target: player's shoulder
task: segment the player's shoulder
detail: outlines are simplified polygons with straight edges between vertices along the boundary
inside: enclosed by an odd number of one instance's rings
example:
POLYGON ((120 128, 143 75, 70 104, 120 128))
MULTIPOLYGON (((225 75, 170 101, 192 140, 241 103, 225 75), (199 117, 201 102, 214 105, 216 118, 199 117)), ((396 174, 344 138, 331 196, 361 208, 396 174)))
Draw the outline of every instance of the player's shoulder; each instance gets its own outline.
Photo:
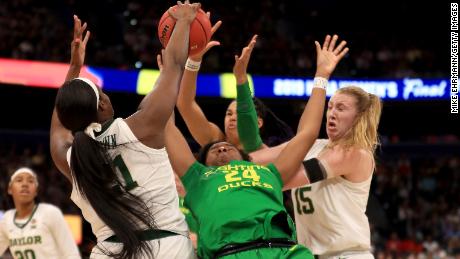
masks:
POLYGON ((13 219, 16 212, 16 209, 12 209, 5 211, 1 219, 0 218, 0 222, 5 222, 11 219, 13 219))
POLYGON ((53 213, 53 214, 55 213, 62 214, 62 211, 56 206, 51 204, 45 203, 39 203, 37 209, 39 211, 46 214, 53 213))
POLYGON ((351 147, 349 150, 349 156, 353 158, 351 159, 356 161, 354 162, 358 162, 371 161, 374 159, 373 155, 370 151, 363 148, 357 147, 351 147))
POLYGON ((109 133, 110 134, 118 131, 123 130, 124 127, 127 127, 127 125, 124 119, 119 117, 118 118, 114 118, 109 120, 105 122, 101 125, 101 131, 99 132, 97 132, 96 136, 99 136, 104 135, 109 133))
POLYGON ((366 174, 373 168, 374 164, 374 158, 373 153, 368 150, 359 147, 353 146, 346 150, 346 153, 343 157, 342 155, 343 161, 342 165, 346 168, 350 168, 350 170, 348 171, 362 172, 366 174))

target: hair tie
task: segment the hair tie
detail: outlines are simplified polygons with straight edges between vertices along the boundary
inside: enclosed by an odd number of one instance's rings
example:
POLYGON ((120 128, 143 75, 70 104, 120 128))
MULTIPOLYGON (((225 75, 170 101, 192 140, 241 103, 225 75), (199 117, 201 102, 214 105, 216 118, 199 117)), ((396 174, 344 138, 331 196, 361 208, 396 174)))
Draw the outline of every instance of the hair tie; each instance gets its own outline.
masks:
POLYGON ((95 133, 93 132, 100 132, 102 129, 102 127, 100 123, 91 123, 84 131, 86 135, 87 135, 93 139, 96 140, 95 133))

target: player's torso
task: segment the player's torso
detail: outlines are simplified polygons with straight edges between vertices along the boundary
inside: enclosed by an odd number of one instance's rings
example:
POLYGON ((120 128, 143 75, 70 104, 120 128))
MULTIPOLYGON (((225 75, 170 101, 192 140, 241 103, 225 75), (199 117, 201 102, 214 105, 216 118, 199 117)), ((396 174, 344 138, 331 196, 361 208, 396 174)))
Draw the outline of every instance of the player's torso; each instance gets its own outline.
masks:
POLYGON ((241 161, 233 161, 228 165, 222 166, 212 169, 200 176, 200 187, 193 190, 187 190, 186 205, 194 211, 201 220, 209 220, 222 218, 222 222, 227 218, 237 218, 252 215, 263 207, 261 203, 265 202, 265 206, 282 206, 282 196, 280 183, 269 169, 263 166, 255 165, 249 162, 241 161), (221 215, 227 215, 227 217, 218 217, 221 215))
POLYGON ((53 236, 48 225, 53 223, 47 221, 46 215, 43 212, 39 205, 37 209, 30 219, 18 220, 14 218, 15 211, 10 211, 5 214, 6 232, 8 236, 10 244, 9 248, 11 253, 15 259, 56 259, 60 258, 58 247, 57 247, 53 236))
MULTIPOLYGON (((294 209, 297 233, 299 243, 308 247, 312 250, 314 254, 321 254, 334 251, 340 251, 352 248, 358 250, 366 250, 370 248, 370 239, 369 224, 365 213, 369 192, 371 178, 361 183, 353 183, 341 177, 335 177, 322 181, 296 188, 291 191, 294 209)), ((320 139, 307 155, 306 160, 317 157, 328 143, 320 139)))
MULTIPOLYGON (((132 193, 142 198, 149 208, 156 222, 155 223, 160 229, 169 230, 180 234, 187 235, 187 226, 183 216, 178 207, 178 197, 175 186, 173 171, 171 166, 165 149, 153 149, 144 145, 136 138, 123 119, 118 118, 109 125, 104 125, 105 127, 95 139, 109 147, 108 152, 111 158, 121 183, 132 193)), ((86 220, 92 224, 93 231, 98 238, 103 240, 114 233, 99 219, 94 210, 77 192, 74 187, 72 194, 72 199, 80 208, 86 220)))
MULTIPOLYGON (((244 161, 232 161, 230 164, 212 169, 202 174, 196 188, 187 191, 186 204, 191 209, 199 224, 199 254, 203 255, 215 251, 229 243, 242 243, 259 239, 269 239, 275 233, 273 224, 271 222, 272 217, 279 213, 285 214, 282 197, 281 187, 281 179, 272 172, 269 168, 244 161)), ((285 233, 278 237, 290 238, 289 234, 285 233)), ((285 225, 289 219, 285 218, 285 225)))

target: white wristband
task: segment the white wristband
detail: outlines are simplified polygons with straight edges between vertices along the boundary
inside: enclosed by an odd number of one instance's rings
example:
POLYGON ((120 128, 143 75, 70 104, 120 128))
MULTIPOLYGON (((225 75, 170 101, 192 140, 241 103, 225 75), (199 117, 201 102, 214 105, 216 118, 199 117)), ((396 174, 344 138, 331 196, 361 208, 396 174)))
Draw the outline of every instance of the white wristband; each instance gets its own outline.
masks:
POLYGON ((201 61, 194 61, 189 58, 188 58, 186 62, 185 67, 186 70, 194 72, 199 71, 200 67, 201 61))
POLYGON ((313 88, 320 88, 324 90, 326 90, 328 83, 328 79, 321 77, 315 77, 314 79, 313 88))

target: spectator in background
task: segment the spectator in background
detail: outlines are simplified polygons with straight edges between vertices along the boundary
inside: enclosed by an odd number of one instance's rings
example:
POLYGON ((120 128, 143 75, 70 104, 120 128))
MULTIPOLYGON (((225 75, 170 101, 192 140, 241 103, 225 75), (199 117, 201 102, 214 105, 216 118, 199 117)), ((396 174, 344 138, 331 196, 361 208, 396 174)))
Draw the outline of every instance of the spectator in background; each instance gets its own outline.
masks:
MULTIPOLYGON (((328 17, 333 16, 343 20, 348 39, 355 44, 355 55, 347 61, 347 70, 338 69, 336 76, 381 77, 436 77, 447 76, 440 45, 434 32, 414 33, 417 31, 402 34, 397 31, 386 31, 372 25, 375 20, 384 19, 391 11, 392 19, 386 21, 391 24, 401 21, 436 22, 421 17, 430 13, 435 13, 433 5, 422 5, 412 6, 411 12, 404 11, 406 7, 404 1, 391 6, 391 10, 382 6, 376 11, 354 15, 356 11, 338 1, 326 8, 320 4, 308 1, 291 3, 270 0, 233 3, 208 1, 203 8, 212 11, 218 19, 224 20, 233 26, 222 28, 221 43, 225 51, 212 53, 205 61, 205 72, 220 72, 231 70, 233 52, 246 41, 247 34, 241 32, 257 33, 262 36, 258 47, 263 54, 253 58, 257 66, 253 71, 259 74, 280 74, 296 76, 302 76, 306 70, 314 69, 314 60, 304 54, 303 47, 317 37, 316 33, 328 28, 328 17), (295 28, 308 28, 312 24, 317 24, 307 35, 295 28), (367 20, 369 24, 368 30, 361 24, 361 20, 367 20), (364 39, 365 43, 360 44, 357 39, 364 39), (292 55, 284 55, 287 48, 292 55), (276 65, 282 59, 284 66, 276 65), (259 15, 253 15, 257 7, 259 15)), ((121 68, 155 68, 155 54, 161 47, 156 35, 157 19, 153 18, 167 9, 167 2, 154 3, 143 0, 118 1, 102 0, 95 2, 66 0, 60 1, 58 5, 51 1, 10 0, 0 1, 0 57, 65 62, 68 55, 67 44, 61 40, 67 36, 68 28, 72 26, 67 14, 83 10, 94 27, 94 44, 87 64, 97 66, 105 66, 121 68), (97 19, 99 12, 105 12, 105 19, 97 19)), ((363 10, 371 7, 368 5, 362 5, 363 10)))

